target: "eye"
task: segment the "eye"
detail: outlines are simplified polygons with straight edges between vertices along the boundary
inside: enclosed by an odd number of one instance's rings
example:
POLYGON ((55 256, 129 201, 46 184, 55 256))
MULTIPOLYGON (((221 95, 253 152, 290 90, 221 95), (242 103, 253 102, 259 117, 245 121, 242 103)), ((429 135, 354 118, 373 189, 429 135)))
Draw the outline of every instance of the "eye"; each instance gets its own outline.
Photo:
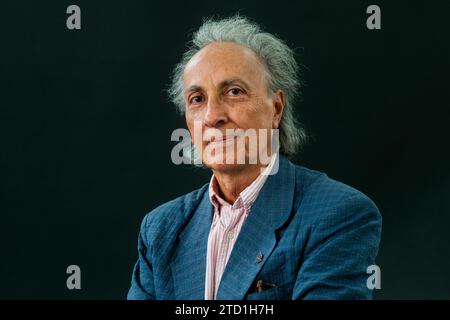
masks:
POLYGON ((192 97, 191 97, 189 101, 190 104, 198 104, 202 102, 203 101, 203 97, 200 95, 196 95, 192 97))
POLYGON ((233 88, 231 88, 227 93, 233 96, 236 96, 244 93, 244 91, 239 88, 235 87, 233 88))

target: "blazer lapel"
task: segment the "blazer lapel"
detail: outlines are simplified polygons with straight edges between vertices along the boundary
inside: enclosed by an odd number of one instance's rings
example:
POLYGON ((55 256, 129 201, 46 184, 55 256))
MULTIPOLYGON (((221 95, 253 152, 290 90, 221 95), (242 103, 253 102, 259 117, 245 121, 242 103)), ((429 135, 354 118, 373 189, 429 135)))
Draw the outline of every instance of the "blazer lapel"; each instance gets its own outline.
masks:
POLYGON ((239 300, 244 298, 252 283, 261 269, 264 263, 273 250, 277 243, 275 231, 283 225, 291 213, 293 201, 295 184, 295 168, 285 157, 280 155, 279 162, 279 169, 278 173, 268 177, 241 230, 232 251, 220 283, 216 299, 239 300))
POLYGON ((209 200, 207 187, 202 199, 198 207, 194 211, 191 219, 186 226, 183 231, 179 236, 178 246, 171 264, 172 275, 174 282, 175 299, 180 300, 188 300, 192 299, 199 300, 204 299, 206 266, 206 258, 208 237, 212 220, 212 206, 209 200))

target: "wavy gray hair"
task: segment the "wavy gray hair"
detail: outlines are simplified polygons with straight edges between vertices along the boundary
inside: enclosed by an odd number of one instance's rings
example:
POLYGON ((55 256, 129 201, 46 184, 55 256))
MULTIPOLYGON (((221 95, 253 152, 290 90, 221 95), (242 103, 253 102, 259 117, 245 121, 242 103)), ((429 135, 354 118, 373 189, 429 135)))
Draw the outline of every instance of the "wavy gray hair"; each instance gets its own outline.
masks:
POLYGON ((214 42, 232 42, 243 45, 254 51, 266 67, 267 80, 269 93, 273 93, 280 89, 285 93, 285 105, 279 128, 280 153, 289 157, 293 156, 306 141, 307 136, 304 130, 297 121, 294 115, 293 103, 300 89, 299 68, 294 56, 294 51, 285 44, 282 40, 271 34, 263 31, 259 25, 245 17, 235 15, 231 17, 219 20, 205 19, 202 25, 193 35, 192 40, 187 43, 187 51, 183 54, 182 59, 175 67, 173 71, 171 84, 168 90, 169 96, 181 114, 185 112, 183 88, 183 76, 185 67, 192 57, 204 47, 214 42))

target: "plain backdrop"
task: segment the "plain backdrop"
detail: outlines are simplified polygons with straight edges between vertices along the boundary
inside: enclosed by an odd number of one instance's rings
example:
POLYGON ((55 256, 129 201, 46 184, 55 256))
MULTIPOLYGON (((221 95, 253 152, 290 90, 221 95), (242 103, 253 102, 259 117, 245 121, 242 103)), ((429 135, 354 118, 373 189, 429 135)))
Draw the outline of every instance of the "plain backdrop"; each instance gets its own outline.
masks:
POLYGON ((191 33, 200 26, 203 16, 227 16, 239 12, 262 24, 266 30, 279 36, 296 50, 298 62, 303 65, 301 98, 296 102, 296 114, 312 139, 294 161, 298 164, 321 171, 366 193, 378 206, 383 216, 382 240, 377 263, 381 269, 382 289, 374 293, 377 299, 450 298, 450 224, 449 119, 449 50, 448 5, 427 2, 393 1, 263 1, 81 1, 2 1, 0 10, 0 299, 124 299, 128 290, 132 269, 137 257, 136 246, 140 222, 146 213, 160 204, 200 187, 210 179, 210 172, 186 166, 175 166, 170 162, 171 134, 174 129, 184 127, 184 119, 178 115, 165 94, 172 68, 179 60, 191 33), (382 29, 373 31, 366 29, 366 8, 371 4, 379 4, 382 14, 382 29), (82 30, 66 29, 66 9, 72 3, 81 7, 82 30), (66 267, 73 264, 80 265, 82 289, 70 291, 66 287, 66 267))

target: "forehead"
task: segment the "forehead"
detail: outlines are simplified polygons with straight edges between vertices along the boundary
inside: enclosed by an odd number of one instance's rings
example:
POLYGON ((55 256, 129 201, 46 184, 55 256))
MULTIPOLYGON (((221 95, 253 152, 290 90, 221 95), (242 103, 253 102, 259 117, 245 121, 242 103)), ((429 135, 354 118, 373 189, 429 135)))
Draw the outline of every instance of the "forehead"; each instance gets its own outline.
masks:
POLYGON ((264 80, 264 66, 258 57, 251 49, 239 44, 228 42, 216 42, 206 46, 193 56, 185 67, 183 80, 185 88, 191 85, 203 85, 207 81, 211 81, 215 84, 230 78, 240 78, 248 82, 256 84, 264 80))

